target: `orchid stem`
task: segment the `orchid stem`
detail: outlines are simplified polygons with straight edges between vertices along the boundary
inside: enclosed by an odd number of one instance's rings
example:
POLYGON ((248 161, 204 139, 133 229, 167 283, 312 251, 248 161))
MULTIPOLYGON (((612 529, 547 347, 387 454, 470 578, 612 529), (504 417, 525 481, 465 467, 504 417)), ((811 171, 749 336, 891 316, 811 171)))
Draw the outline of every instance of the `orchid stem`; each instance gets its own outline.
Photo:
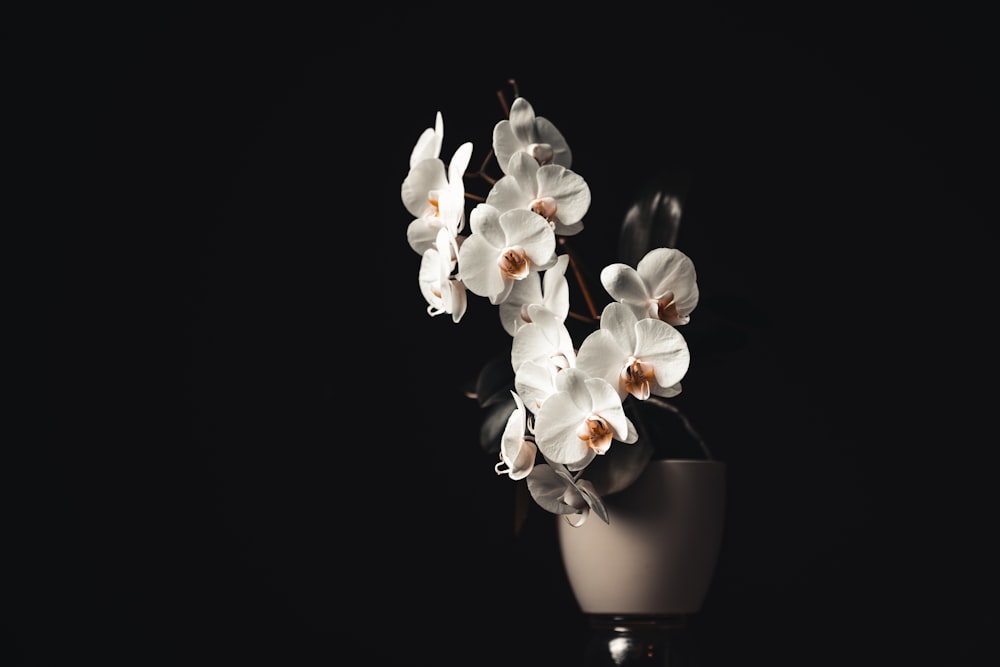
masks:
POLYGON ((569 263, 573 270, 578 285, 586 303, 592 319, 595 320, 600 320, 600 315, 597 310, 588 288, 584 276, 580 270, 573 251, 564 238, 560 238, 559 243, 566 249, 566 253, 569 258, 569 263))
POLYGON ((498 90, 496 93, 501 106, 504 112, 504 116, 509 119, 509 107, 506 101, 505 95, 502 90, 498 90))
POLYGON ((574 311, 569 311, 567 315, 572 318, 582 322, 593 324, 594 318, 583 315, 574 311))
MULTIPOLYGON (((505 118, 509 119, 509 115, 510 111, 509 106, 506 101, 506 98, 502 90, 497 90, 496 94, 501 105, 504 111, 505 118)), ((516 79, 508 79, 507 83, 511 86, 513 94, 515 99, 520 96, 516 79)))

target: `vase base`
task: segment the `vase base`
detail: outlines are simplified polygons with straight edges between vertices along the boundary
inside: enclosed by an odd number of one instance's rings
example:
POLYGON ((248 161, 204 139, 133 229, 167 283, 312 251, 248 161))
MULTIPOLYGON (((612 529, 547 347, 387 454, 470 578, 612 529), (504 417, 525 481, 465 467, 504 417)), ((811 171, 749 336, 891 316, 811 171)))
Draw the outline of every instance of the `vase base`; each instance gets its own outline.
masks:
POLYGON ((687 620, 685 615, 622 615, 588 614, 592 633, 585 652, 584 667, 623 667, 634 666, 693 667, 698 664, 695 650, 687 631, 687 620))

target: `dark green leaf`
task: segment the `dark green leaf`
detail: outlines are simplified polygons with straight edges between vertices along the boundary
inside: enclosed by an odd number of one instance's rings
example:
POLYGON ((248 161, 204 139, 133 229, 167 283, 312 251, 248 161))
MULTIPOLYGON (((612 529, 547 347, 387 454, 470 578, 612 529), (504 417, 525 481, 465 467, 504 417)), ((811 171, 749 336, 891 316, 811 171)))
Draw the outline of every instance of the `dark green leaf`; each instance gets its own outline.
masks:
POLYGON ((652 455, 653 447, 641 438, 639 441, 633 444, 614 442, 607 454, 595 458, 590 464, 584 474, 585 478, 591 481, 599 494, 604 496, 618 492, 631 485, 644 469, 652 455))
POLYGON ((679 172, 660 172, 646 182, 641 189, 635 201, 626 213, 619 236, 619 261, 634 267, 642 257, 652 249, 660 247, 676 247, 677 240, 684 202, 688 186, 687 176, 679 172))
POLYGON ((501 446, 501 439, 508 420, 516 407, 516 403, 508 390, 505 401, 498 398, 492 401, 490 405, 484 408, 485 415, 480 427, 480 445, 485 452, 492 454, 499 454, 501 446))
POLYGON ((514 373, 511 366, 510 355, 506 354, 492 359, 484 365, 477 377, 475 387, 475 396, 481 407, 487 407, 497 400, 504 401, 508 399, 513 403, 508 391, 513 388, 514 373))

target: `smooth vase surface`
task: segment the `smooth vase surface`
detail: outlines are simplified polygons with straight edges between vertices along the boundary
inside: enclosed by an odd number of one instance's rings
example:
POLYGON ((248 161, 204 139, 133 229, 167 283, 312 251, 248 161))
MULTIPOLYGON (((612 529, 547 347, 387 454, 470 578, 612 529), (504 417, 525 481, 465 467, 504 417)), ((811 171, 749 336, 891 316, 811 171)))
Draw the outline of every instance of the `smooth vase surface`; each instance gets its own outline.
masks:
POLYGON ((562 517, 557 517, 558 537, 562 558, 573 593, 582 611, 588 614, 662 616, 692 614, 700 610, 712 579, 722 538, 726 497, 726 470, 724 462, 709 460, 654 460, 630 487, 604 499, 609 513, 609 524, 592 515, 582 526, 574 527, 562 517))

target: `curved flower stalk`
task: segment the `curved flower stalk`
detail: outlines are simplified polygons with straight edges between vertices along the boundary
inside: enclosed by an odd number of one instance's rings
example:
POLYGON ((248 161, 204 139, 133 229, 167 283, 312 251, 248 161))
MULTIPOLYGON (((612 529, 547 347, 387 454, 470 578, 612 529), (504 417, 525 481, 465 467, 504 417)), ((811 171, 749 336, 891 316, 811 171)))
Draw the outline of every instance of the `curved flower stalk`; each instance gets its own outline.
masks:
MULTIPOLYGON (((603 268, 599 279, 610 298, 599 315, 563 237, 580 234, 592 195, 584 177, 570 170, 573 155, 563 134, 519 95, 511 106, 509 116, 493 126, 492 155, 503 175, 495 180, 483 171, 468 173, 472 142, 462 143, 447 165, 439 158, 445 133, 440 112, 415 143, 401 191, 402 203, 415 218, 407 228, 407 242, 421 257, 419 285, 431 316, 449 314, 456 324, 465 316, 468 291, 496 306, 501 326, 512 338, 506 381, 502 364, 490 363, 477 381, 479 403, 488 410, 489 451, 498 455, 494 472, 524 484, 538 506, 579 526, 593 514, 609 521, 602 495, 621 491, 635 480, 651 457, 652 446, 639 437, 645 432, 639 404, 684 417, 665 400, 677 395, 690 364, 690 352, 679 327, 689 322, 699 297, 692 259, 673 247, 654 248, 645 253, 635 267, 619 262, 603 268), (567 273, 570 266, 587 302, 590 318, 571 312, 567 273), (578 347, 565 323, 571 315, 595 326, 578 347), (464 179, 481 178, 492 186, 484 199, 466 194, 464 179), (474 202, 465 230, 466 206, 469 200, 474 202)), ((689 432, 696 435, 688 420, 683 421, 689 432)))

